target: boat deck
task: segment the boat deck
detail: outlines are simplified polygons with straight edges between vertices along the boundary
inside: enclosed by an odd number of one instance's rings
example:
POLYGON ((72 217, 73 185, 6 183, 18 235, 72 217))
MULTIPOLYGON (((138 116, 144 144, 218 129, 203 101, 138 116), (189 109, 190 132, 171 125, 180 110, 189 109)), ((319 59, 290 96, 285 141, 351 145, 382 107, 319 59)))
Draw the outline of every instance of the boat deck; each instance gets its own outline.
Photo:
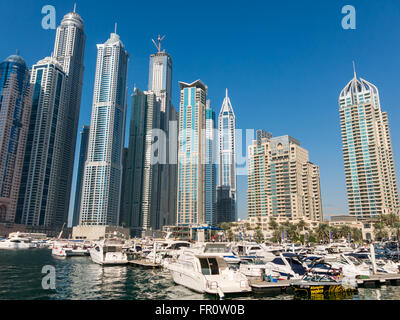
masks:
POLYGON ((290 290, 292 290, 291 285, 291 281, 289 280, 283 280, 276 282, 269 282, 258 280, 252 280, 250 283, 251 288, 254 293, 267 293, 286 292, 286 293, 290 290))
POLYGON ((129 265, 130 264, 137 267, 148 268, 161 268, 161 265, 153 262, 149 260, 145 259, 140 259, 142 260, 133 260, 129 261, 129 265))

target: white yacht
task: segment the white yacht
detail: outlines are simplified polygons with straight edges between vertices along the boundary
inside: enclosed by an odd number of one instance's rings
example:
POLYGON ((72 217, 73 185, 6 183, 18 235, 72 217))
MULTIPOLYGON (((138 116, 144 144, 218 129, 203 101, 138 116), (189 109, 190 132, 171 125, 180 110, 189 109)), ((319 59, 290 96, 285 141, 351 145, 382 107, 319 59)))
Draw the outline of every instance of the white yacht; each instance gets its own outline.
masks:
POLYGON ((216 256, 223 258, 228 264, 233 265, 238 265, 241 261, 239 257, 235 255, 232 251, 231 246, 229 243, 219 242, 205 242, 203 243, 197 243, 193 248, 195 251, 196 249, 198 253, 205 255, 209 255, 216 256))
POLYGON ((105 239, 95 243, 94 247, 89 250, 92 261, 98 264, 103 265, 119 265, 128 263, 128 256, 126 251, 124 247, 124 242, 119 240, 105 239))
POLYGON ((182 252, 177 261, 169 264, 167 268, 171 271, 174 282, 197 292, 218 295, 222 298, 227 294, 236 293, 246 293, 251 291, 248 280, 245 275, 241 274, 240 272, 229 269, 227 264, 223 257, 219 255, 205 254, 198 254, 194 251, 186 250, 182 252))
POLYGON ((89 254, 89 248, 86 244, 82 243, 78 243, 74 242, 75 243, 67 242, 56 242, 53 244, 52 251, 52 255, 60 257, 73 257, 88 256, 89 254))
POLYGON ((36 246, 32 241, 30 238, 19 236, 21 235, 17 234, 7 239, 3 240, 0 241, 0 249, 29 249, 36 248, 36 246))

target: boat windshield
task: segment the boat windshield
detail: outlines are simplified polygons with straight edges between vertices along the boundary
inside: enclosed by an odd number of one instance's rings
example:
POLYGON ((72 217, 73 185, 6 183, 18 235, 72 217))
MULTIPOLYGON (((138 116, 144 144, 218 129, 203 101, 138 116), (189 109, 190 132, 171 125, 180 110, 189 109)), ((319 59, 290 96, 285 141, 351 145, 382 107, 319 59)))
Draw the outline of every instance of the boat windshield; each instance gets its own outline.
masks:
POLYGON ((214 258, 199 258, 202 272, 203 275, 218 275, 219 273, 219 268, 217 260, 214 258))

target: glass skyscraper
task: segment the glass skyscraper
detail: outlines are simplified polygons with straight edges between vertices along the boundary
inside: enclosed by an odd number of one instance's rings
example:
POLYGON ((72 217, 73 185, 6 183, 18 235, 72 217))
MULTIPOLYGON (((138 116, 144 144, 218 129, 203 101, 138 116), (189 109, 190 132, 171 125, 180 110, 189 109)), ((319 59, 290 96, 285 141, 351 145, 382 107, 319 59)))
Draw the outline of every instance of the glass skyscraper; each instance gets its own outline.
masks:
POLYGON ((354 72, 354 77, 341 92, 339 99, 339 104, 343 150, 349 210, 350 214, 362 218, 372 218, 377 217, 381 214, 399 213, 399 198, 391 140, 388 117, 387 113, 381 110, 379 93, 377 87, 363 79, 358 80, 354 72))
POLYGON ((28 136, 25 153, 20 192, 16 218, 16 222, 34 226, 56 227, 61 226, 67 221, 66 208, 59 208, 66 200, 61 198, 67 196, 64 166, 64 154, 63 149, 64 143, 70 132, 66 124, 67 105, 66 101, 67 87, 67 76, 62 67, 55 58, 48 57, 42 60, 32 67, 30 82, 33 90, 33 96, 28 136))
POLYGON ((236 122, 235 116, 230 99, 228 95, 228 90, 226 90, 226 94, 219 116, 219 158, 219 186, 229 187, 230 196, 232 201, 232 213, 230 219, 225 222, 236 221, 237 216, 236 177, 236 145, 235 136, 236 122))
POLYGON ((83 126, 81 133, 79 159, 77 175, 75 195, 74 205, 73 218, 72 226, 77 226, 79 223, 79 219, 81 200, 82 191, 82 187, 84 175, 84 170, 87 157, 88 145, 89 140, 90 126, 83 126))
POLYGON ((121 182, 122 170, 122 154, 124 143, 125 124, 127 71, 129 55, 120 39, 118 34, 112 33, 109 39, 103 44, 97 44, 98 51, 93 102, 87 160, 85 166, 85 170, 81 204, 80 225, 104 225, 117 226, 119 222, 121 182))
POLYGON ((206 126, 205 119, 207 92, 208 88, 202 81, 198 80, 192 83, 179 82, 181 95, 180 99, 179 122, 178 157, 177 217, 177 225, 180 226, 199 224, 205 223, 205 169, 204 162, 205 156, 204 135, 206 126))
POLYGON ((32 104, 29 80, 30 73, 24 60, 19 55, 12 55, 0 63, 0 222, 14 222, 17 204, 22 171, 25 148, 28 130, 31 105, 32 104))
POLYGON ((208 100, 206 109, 205 113, 206 119, 205 148, 206 148, 205 153, 205 221, 209 226, 214 225, 215 220, 216 200, 216 160, 215 162, 216 154, 216 134, 217 136, 215 121, 215 112, 211 107, 210 100, 208 100))

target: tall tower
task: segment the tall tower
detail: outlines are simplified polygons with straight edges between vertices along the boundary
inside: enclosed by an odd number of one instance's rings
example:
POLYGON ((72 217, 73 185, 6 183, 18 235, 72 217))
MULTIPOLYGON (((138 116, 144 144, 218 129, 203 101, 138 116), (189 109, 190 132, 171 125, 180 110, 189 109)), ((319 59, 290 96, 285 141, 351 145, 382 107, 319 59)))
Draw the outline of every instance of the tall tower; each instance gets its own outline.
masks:
POLYGON ((339 99, 339 105, 345 169, 349 211, 351 215, 361 218, 368 218, 377 217, 381 214, 399 213, 399 198, 391 140, 388 117, 387 113, 381 111, 380 101, 378 89, 374 85, 363 79, 358 80, 354 71, 354 77, 341 92, 339 99))
POLYGON ((153 164, 152 161, 153 154, 152 145, 155 139, 153 135, 153 129, 160 129, 160 103, 156 96, 153 92, 142 92, 135 88, 135 92, 132 96, 132 108, 130 124, 129 145, 127 157, 127 166, 125 172, 125 189, 123 193, 122 223, 127 227, 131 228, 131 234, 137 236, 141 236, 143 231, 160 229, 159 220, 161 196, 161 177, 160 164, 153 164))
POLYGON ((83 126, 81 133, 79 160, 78 166, 76 186, 75 195, 74 206, 73 217, 73 221, 72 226, 77 226, 79 223, 79 219, 81 200, 82 191, 82 187, 84 175, 85 164, 87 159, 88 144, 89 140, 90 126, 83 126))
POLYGON ((216 205, 216 160, 215 162, 216 154, 216 150, 215 150, 217 135, 215 121, 215 112, 211 107, 210 100, 208 100, 205 114, 206 118, 205 146, 205 222, 209 225, 214 225, 216 205))
POLYGON ((229 187, 230 191, 230 196, 232 200, 232 210, 231 221, 236 221, 237 215, 236 179, 236 161, 235 130, 236 126, 235 121, 235 116, 230 99, 228 95, 228 89, 226 89, 226 96, 223 102, 219 117, 219 153, 220 157, 219 164, 219 186, 229 187))
POLYGON ((204 196, 205 192, 205 167, 203 163, 204 155, 204 148, 202 135, 206 127, 205 120, 206 101, 208 88, 202 81, 198 80, 192 83, 179 82, 181 95, 180 99, 179 122, 178 157, 177 210, 177 225, 181 226, 197 224, 201 224, 205 222, 204 196))
POLYGON ((104 44, 97 44, 98 50, 94 92, 87 160, 85 166, 80 218, 80 225, 118 225, 119 221, 122 162, 122 153, 124 144, 127 70, 129 55, 120 39, 119 35, 114 32, 104 44))
POLYGON ((70 133, 65 125, 67 110, 67 76, 62 67, 55 58, 45 58, 32 67, 30 82, 33 90, 33 97, 24 162, 19 198, 16 217, 16 222, 34 226, 61 227, 67 220, 65 208, 60 209, 60 199, 67 194, 63 171, 65 159, 63 150, 66 137, 70 133))
POLYGON ((154 93, 160 104, 160 129, 164 131, 166 139, 164 146, 159 151, 163 154, 160 158, 165 159, 166 163, 162 163, 159 168, 161 180, 160 183, 161 187, 160 196, 160 203, 157 226, 161 227, 175 220, 176 212, 176 175, 177 169, 176 165, 172 163, 169 152, 170 146, 176 146, 177 141, 171 141, 175 135, 170 135, 169 129, 170 127, 170 121, 176 121, 173 119, 175 111, 171 101, 172 97, 172 60, 169 54, 162 50, 161 43, 164 37, 158 36, 158 44, 153 40, 158 52, 150 56, 148 91, 154 93))
POLYGON ((26 65, 25 61, 18 55, 13 55, 0 63, 0 165, 0 222, 14 222, 21 178, 25 148, 28 130, 31 105, 31 93, 29 81, 30 72, 26 65))
POLYGON ((68 134, 64 138, 62 150, 62 175, 60 178, 60 186, 61 190, 59 194, 57 210, 57 215, 63 216, 63 223, 67 221, 68 217, 72 182, 74 165, 76 144, 78 128, 84 72, 84 58, 86 37, 84 33, 84 27, 82 18, 76 12, 74 7, 74 11, 65 15, 60 25, 57 29, 55 42, 53 56, 61 66, 67 77, 66 90, 66 109, 65 118, 63 122, 67 129, 68 134))

